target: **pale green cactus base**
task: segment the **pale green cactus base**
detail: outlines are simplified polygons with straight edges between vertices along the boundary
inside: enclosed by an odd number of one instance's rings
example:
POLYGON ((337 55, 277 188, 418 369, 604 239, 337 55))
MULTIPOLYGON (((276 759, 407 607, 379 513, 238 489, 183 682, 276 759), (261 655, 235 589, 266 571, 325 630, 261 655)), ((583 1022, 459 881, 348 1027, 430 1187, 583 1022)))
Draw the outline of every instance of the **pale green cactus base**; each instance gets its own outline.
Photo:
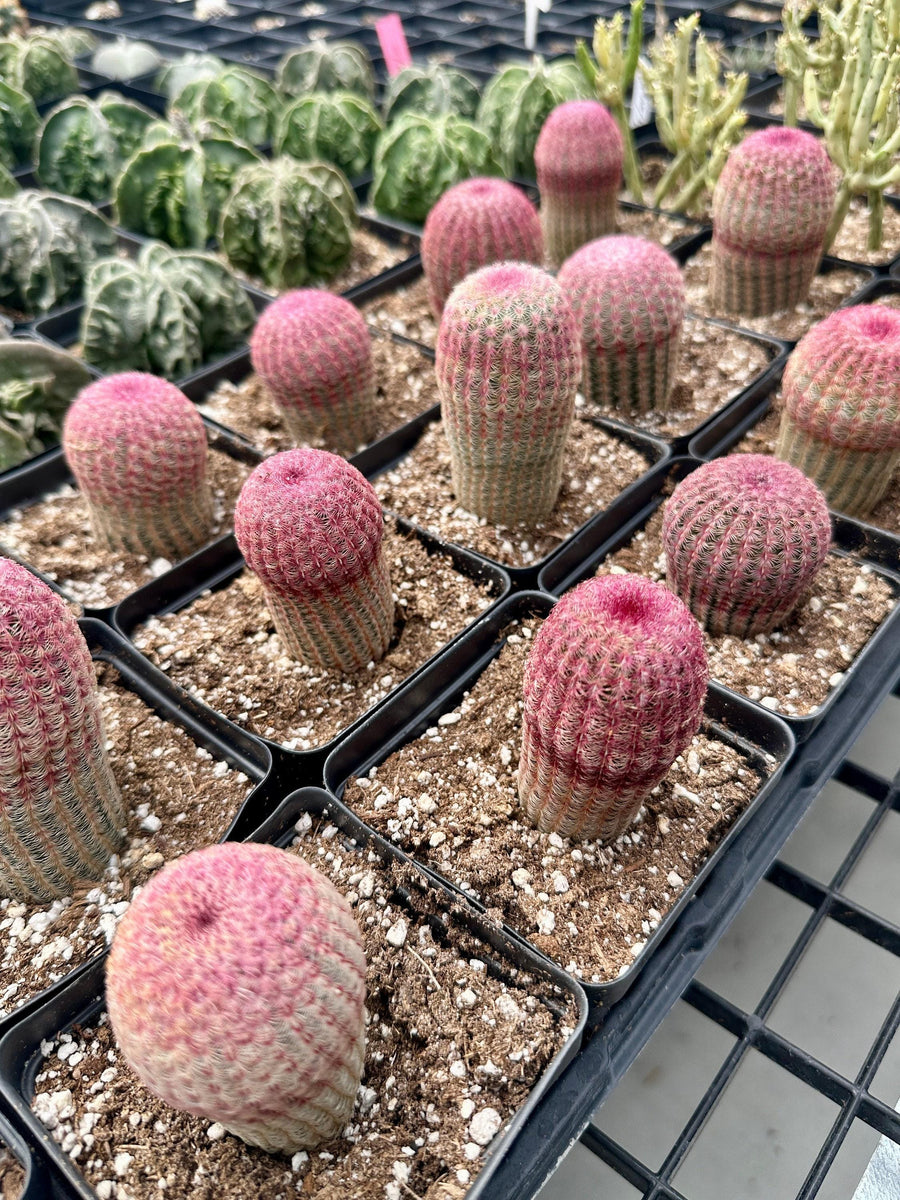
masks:
POLYGON ((768 255, 756 251, 740 253, 725 246, 713 235, 712 244, 712 264, 709 283, 709 294, 715 315, 760 316, 791 309, 807 299, 810 287, 821 260, 821 247, 803 253, 768 255))
POLYGON ((492 523, 507 527, 532 527, 549 515, 555 506, 562 482, 563 462, 569 426, 549 433, 541 426, 540 433, 531 439, 520 430, 518 442, 502 438, 491 444, 458 434, 445 417, 445 427, 451 455, 451 472, 454 494, 462 508, 492 523), (501 458, 493 455, 491 451, 500 451, 501 458))
POLYGON ((615 189, 607 193, 597 191, 587 195, 569 194, 558 198, 545 192, 542 198, 541 218, 547 263, 555 270, 576 251, 589 242, 616 233, 617 197, 615 189))
POLYGON ((775 456, 792 464, 813 480, 824 494, 830 507, 853 517, 864 517, 873 510, 886 493, 894 473, 900 466, 900 449, 876 452, 845 449, 815 437, 793 423, 785 412, 782 417, 775 456))
POLYGON ((213 523, 212 495, 206 482, 193 492, 177 495, 146 508, 98 505, 85 496, 93 532, 98 541, 111 551, 144 555, 151 559, 162 558, 174 563, 192 554, 210 540, 213 523))
POLYGON ((303 405, 304 395, 297 395, 294 404, 273 392, 274 397, 294 445, 320 447, 346 457, 355 453, 360 447, 373 439, 377 428, 377 416, 375 406, 375 384, 370 371, 368 387, 360 381, 350 383, 345 394, 328 407, 303 405))
POLYGON ((676 335, 659 343, 617 352, 599 347, 585 346, 584 368, 582 390, 587 403, 614 410, 626 417, 666 411, 670 394, 676 381, 680 359, 681 335, 680 329, 676 335))

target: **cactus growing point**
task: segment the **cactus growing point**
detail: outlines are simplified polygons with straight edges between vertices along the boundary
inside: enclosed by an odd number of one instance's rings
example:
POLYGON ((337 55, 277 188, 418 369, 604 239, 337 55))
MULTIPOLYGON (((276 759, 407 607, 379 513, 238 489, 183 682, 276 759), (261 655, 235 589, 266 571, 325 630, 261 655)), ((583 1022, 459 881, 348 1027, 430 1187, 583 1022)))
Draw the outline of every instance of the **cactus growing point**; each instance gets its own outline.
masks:
POLYGON ((177 1108, 217 1121, 247 1142, 271 1152, 292 1153, 337 1136, 350 1118, 364 1062, 365 957, 359 932, 347 902, 325 877, 299 857, 276 847, 249 843, 227 843, 192 852, 165 866, 138 895, 117 929, 107 966, 107 996, 113 1033, 127 1062, 152 1092, 177 1108))
POLYGON ((124 839, 125 811, 107 757, 91 656, 75 618, 55 592, 20 564, 0 557, 0 837, 0 895, 27 901, 45 901, 71 894, 78 883, 98 880, 124 839))
POLYGON ((541 830, 582 838, 614 839, 630 824, 647 795, 665 776, 676 757, 686 749, 700 725, 708 680, 708 666, 700 629, 685 605, 662 585, 636 575, 591 578, 563 597, 540 627, 525 667, 523 742, 518 778, 519 797, 529 818, 541 830))
POLYGON ((421 245, 422 262, 432 310, 439 320, 448 296, 457 283, 478 268, 502 261, 517 261, 543 265, 544 247, 540 219, 534 205, 519 188, 505 180, 488 177, 478 177, 455 184, 437 201, 426 219, 421 245))
POLYGON ((95 537, 110 549, 176 561, 192 553, 208 541, 213 522, 211 493, 206 479, 207 445, 204 425, 195 407, 179 389, 165 380, 140 372, 127 372, 103 378, 83 389, 72 404, 64 421, 62 441, 66 459, 87 504, 95 537))
POLYGON ((716 312, 756 316, 791 308, 805 299, 823 253, 826 234, 835 198, 836 173, 823 146, 813 135, 795 128, 770 127, 753 133, 731 152, 713 193, 712 264, 709 291, 716 312))
POLYGON ((663 538, 668 586, 681 597, 709 634, 747 638, 773 630, 792 613, 826 559, 832 531, 825 499, 815 484, 796 468, 769 456, 737 454, 706 463, 681 482, 663 508, 663 538))
POLYGON ((587 402, 614 408, 626 416, 664 410, 677 373, 685 303, 684 283, 679 267, 671 256, 658 245, 639 237, 616 235, 589 242, 564 263, 557 278, 572 305, 581 333, 584 366, 582 389, 587 402))
POLYGON ((581 371, 580 339, 573 312, 559 284, 539 267, 520 263, 504 263, 483 268, 464 279, 449 296, 443 312, 436 350, 436 368, 444 426, 449 444, 454 492, 462 507, 490 521, 508 526, 536 524, 553 510, 561 486, 565 445, 574 412, 574 399, 581 371))
POLYGON ((279 405, 292 438, 299 443, 321 441, 337 453, 351 454, 372 437, 376 427, 375 388, 370 335, 363 316, 349 301, 323 290, 303 289, 287 293, 263 310, 251 338, 251 355, 253 366, 279 405))
POLYGON ((551 112, 542 127, 535 149, 535 163, 542 204, 541 219, 549 261, 556 267, 587 242, 615 232, 617 198, 622 179, 624 150, 622 136, 614 119, 602 104, 593 100, 573 100, 560 105, 551 112))
POLYGON ((383 545, 383 515, 375 490, 359 471, 346 461, 326 451, 304 448, 274 455, 255 468, 242 488, 235 510, 235 535, 248 566, 260 579, 275 626, 289 654, 316 667, 343 672, 359 669, 383 657, 393 633, 394 607, 388 564, 383 545))
POLYGON ((813 478, 832 507, 854 516, 866 516, 882 498, 900 462, 900 311, 877 305, 862 305, 839 310, 811 329, 790 355, 783 379, 784 407, 776 454, 813 478))

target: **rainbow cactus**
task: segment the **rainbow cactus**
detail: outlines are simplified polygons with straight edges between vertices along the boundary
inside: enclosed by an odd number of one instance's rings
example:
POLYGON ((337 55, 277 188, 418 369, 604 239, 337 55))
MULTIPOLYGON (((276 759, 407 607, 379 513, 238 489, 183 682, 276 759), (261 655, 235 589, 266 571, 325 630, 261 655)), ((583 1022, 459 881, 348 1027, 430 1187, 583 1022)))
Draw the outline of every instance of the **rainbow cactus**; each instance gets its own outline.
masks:
POLYGON ((383 546, 383 514, 375 491, 358 470, 336 455, 306 447, 274 455, 254 469, 242 488, 235 511, 235 535, 247 564, 260 580, 278 633, 291 656, 330 671, 351 672, 383 657, 393 634, 394 606, 388 565, 383 546))
POLYGON ((421 246, 422 262, 431 308, 438 320, 452 288, 470 273, 481 267, 504 261, 528 262, 540 266, 544 260, 544 249, 540 218, 535 207, 520 189, 505 180, 488 177, 477 177, 456 184, 441 197, 428 214, 424 228, 421 246))
POLYGON ((523 744, 518 775, 519 798, 530 820, 543 832, 557 832, 571 837, 613 839, 626 830, 650 791, 664 778, 675 758, 687 748, 700 725, 708 680, 708 666, 700 629, 683 603, 660 584, 633 574, 589 579, 560 600, 539 629, 526 665, 524 684, 523 744))
POLYGON ((580 339, 571 306, 556 281, 540 268, 528 264, 508 263, 484 267, 463 280, 448 297, 439 329, 436 368, 444 425, 450 449, 453 486, 458 502, 465 509, 489 521, 506 526, 533 526, 552 512, 561 486, 565 445, 574 412, 575 395, 581 371, 580 339))
POLYGON ((621 133, 609 110, 595 100, 573 100, 560 105, 552 111, 543 124, 535 149, 535 163, 542 204, 541 217, 548 259, 556 267, 587 242, 615 232, 618 191, 622 182, 624 147, 621 133))
POLYGON ((731 152, 714 190, 712 256, 710 296, 716 312, 757 316, 791 308, 805 300, 821 259, 836 192, 836 173, 823 146, 813 135, 797 129, 772 126, 751 134, 731 152))
POLYGON ((301 289, 285 294, 265 309, 258 321, 251 339, 251 363, 279 405, 291 436, 297 443, 324 442, 331 451, 350 455, 374 436, 376 426, 375 387, 370 335, 363 316, 349 301, 323 290, 301 289))
POLYGON ((839 310, 811 330, 798 344, 787 364, 783 380, 784 407, 776 454, 815 480, 831 506, 854 516, 866 516, 884 495, 900 462, 900 311, 874 304, 839 310))
POLYGON ((824 562, 830 545, 830 522, 826 501, 817 487, 796 468, 765 455, 740 455, 722 458, 701 466, 678 485, 663 509, 663 540, 668 584, 710 634, 747 638, 774 630, 791 614, 824 562))
POLYGON ((62 439, 66 460, 85 499, 96 539, 111 550, 176 561, 191 554, 208 541, 213 522, 211 493, 206 479, 207 445, 204 425, 195 407, 177 387, 163 379, 140 372, 126 372, 106 377, 81 390, 65 417, 62 439))
POLYGON ((684 285, 680 269, 670 255, 659 246, 640 237, 617 235, 599 239, 583 247, 564 263, 557 279, 570 301, 581 329, 584 366, 582 389, 587 402, 617 410, 627 417, 665 408, 677 374, 685 303, 684 285))
POLYGON ((92 660, 76 620, 60 597, 26 568, 7 559, 0 559, 0 747, 0 895, 25 901, 44 902, 71 894, 79 883, 99 880, 110 858, 123 844, 126 817, 119 791, 108 762, 92 660))
POLYGON ((360 934, 348 903, 327 879, 297 855, 275 847, 249 843, 225 843, 189 853, 164 867, 139 893, 118 927, 107 964, 106 992, 112 1029, 124 1058, 149 1090, 174 1107, 222 1124, 231 1133, 269 1152, 293 1153, 338 1136, 350 1118, 364 1063, 365 957, 360 934))

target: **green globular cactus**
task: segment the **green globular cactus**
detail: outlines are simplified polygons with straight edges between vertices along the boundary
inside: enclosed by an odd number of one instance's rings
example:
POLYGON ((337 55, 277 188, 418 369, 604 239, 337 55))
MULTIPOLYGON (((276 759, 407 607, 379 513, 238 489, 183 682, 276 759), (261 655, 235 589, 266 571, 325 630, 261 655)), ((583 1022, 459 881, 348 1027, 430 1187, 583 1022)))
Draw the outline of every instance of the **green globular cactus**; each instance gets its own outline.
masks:
POLYGON ((183 393, 166 381, 141 372, 127 372, 100 379, 81 391, 69 409, 64 422, 62 441, 66 459, 87 506, 97 542, 115 552, 126 552, 175 562, 186 557, 208 542, 213 523, 211 493, 206 479, 207 445, 205 429, 199 413, 183 393))
POLYGON ((46 103, 79 91, 78 76, 70 57, 59 37, 32 34, 26 38, 14 35, 0 41, 0 77, 10 86, 29 95, 36 104, 46 103))
POLYGON ((376 425, 375 384, 369 328, 358 309, 346 300, 323 290, 305 289, 287 293, 264 310, 257 323, 251 341, 252 366, 277 402, 293 440, 298 444, 320 442, 337 453, 351 454, 372 438, 376 425))
POLYGON ((26 568, 7 559, 0 559, 0 848, 0 895, 29 902, 44 902, 72 894, 78 885, 101 878, 110 857, 123 846, 126 818, 120 794, 108 762, 92 660, 78 623, 62 599, 26 568))
POLYGON ((357 220, 356 198, 345 176, 337 168, 322 162, 297 162, 288 155, 244 168, 238 173, 230 196, 223 209, 220 224, 220 244, 230 264, 279 290, 330 281, 350 259, 357 220))
POLYGON ((109 199, 115 179, 127 160, 139 146, 145 130, 157 118, 149 110, 114 93, 104 92, 95 100, 81 96, 73 97, 50 112, 43 122, 37 145, 37 172, 43 186, 95 203, 109 199))
POLYGON ((12 34, 24 36, 29 32, 29 23, 26 10, 19 4, 18 0, 0 0, 0 37, 6 37, 12 34))
POLYGON ((237 140, 249 145, 261 145, 271 141, 280 104, 276 90, 267 80, 251 71, 236 65, 228 65, 212 77, 197 79, 185 85, 170 106, 181 113, 191 125, 197 128, 210 121, 231 133, 237 140))
POLYGON ((561 486, 565 446, 574 411, 575 395, 581 372, 581 350, 577 325, 568 301, 558 283, 542 269, 528 264, 507 263, 485 267, 464 279, 448 297, 440 324, 436 355, 436 367, 443 421, 450 449, 454 492, 462 508, 497 524, 533 526, 552 512, 561 486))
POLYGON ((789 358, 782 384, 784 405, 776 455, 793 464, 815 481, 832 507, 854 516, 866 516, 883 497, 900 462, 900 312, 888 307, 865 305, 839 310, 807 332, 789 358))
POLYGON ((278 634, 288 654, 325 671, 348 673, 361 670, 384 656, 393 634, 394 606, 388 563, 383 545, 384 525, 382 511, 373 487, 356 468, 332 453, 306 448, 277 453, 255 468, 243 486, 235 510, 235 537, 248 566, 259 578, 278 634))
POLYGON ((316 91, 348 90, 372 101, 375 93, 375 77, 370 57, 362 44, 353 42, 330 42, 323 39, 312 39, 309 44, 289 53, 280 61, 277 71, 277 88, 285 96, 297 96, 316 91))
POLYGON ((64 414, 77 392, 91 381, 91 374, 81 361, 61 350, 43 343, 23 338, 5 338, 0 331, 0 470, 6 470, 57 444, 64 414))
POLYGON ((438 116, 449 112, 471 121, 476 115, 480 97, 478 87, 472 78, 460 70, 440 63, 431 63, 426 66, 414 64, 404 68, 389 80, 384 105, 384 122, 390 122, 407 110, 428 116, 438 116))
POLYGON ((683 603, 662 585, 634 574, 589 579, 560 600, 538 630, 526 664, 524 682, 523 743, 518 774, 519 797, 529 819, 541 830, 578 838, 615 839, 630 825, 650 791, 663 780, 676 757, 688 748, 700 725, 709 677, 707 659, 699 626, 683 603))
POLYGON ((357 177, 368 171, 371 165, 377 140, 384 127, 380 118, 370 102, 356 93, 342 92, 317 92, 298 98, 281 110, 275 134, 274 149, 277 154, 287 154, 299 160, 317 159, 333 164, 350 177, 357 177))
POLYGON ((544 260, 543 236, 540 219, 534 205, 520 188, 502 179, 487 177, 479 177, 453 185, 436 203, 427 216, 421 242, 422 263, 432 312, 439 319, 447 298, 457 283, 478 268, 498 262, 513 261, 542 265, 544 260))
POLYGON ((0 165, 11 170, 30 159, 35 135, 40 125, 40 118, 34 103, 28 94, 11 86, 0 78, 0 165))
POLYGON ((618 192, 622 181, 623 141, 617 125, 607 109, 596 100, 568 101, 553 110, 543 125, 535 150, 537 181, 541 196, 541 218, 548 261, 557 267, 580 247, 593 240, 615 232, 618 192))
POLYGON ((220 1124, 246 1142, 270 1152, 290 1154, 338 1137, 350 1119, 365 1059, 365 953, 350 907, 331 882, 301 858, 280 848, 252 843, 227 843, 191 852, 164 867, 138 894, 116 931, 107 965, 106 992, 112 1031, 126 1061, 149 1090, 174 1107, 220 1124))
POLYGON ((821 259, 835 195, 835 173, 824 148, 814 136, 798 129, 771 127, 754 132, 732 151, 713 192, 712 263, 709 286, 711 302, 716 313, 756 316, 791 308, 805 300, 821 259))
POLYGON ((203 78, 213 78, 225 69, 227 63, 213 55, 205 53, 188 52, 173 61, 165 63, 154 80, 154 89, 158 91, 170 101, 175 101, 187 85, 203 78))
POLYGON ((799 469, 769 456, 737 454, 702 465, 679 484, 664 507, 662 535, 668 587, 683 600, 709 634, 749 638, 772 631, 790 616, 824 562, 830 545, 831 528, 825 497, 799 469))

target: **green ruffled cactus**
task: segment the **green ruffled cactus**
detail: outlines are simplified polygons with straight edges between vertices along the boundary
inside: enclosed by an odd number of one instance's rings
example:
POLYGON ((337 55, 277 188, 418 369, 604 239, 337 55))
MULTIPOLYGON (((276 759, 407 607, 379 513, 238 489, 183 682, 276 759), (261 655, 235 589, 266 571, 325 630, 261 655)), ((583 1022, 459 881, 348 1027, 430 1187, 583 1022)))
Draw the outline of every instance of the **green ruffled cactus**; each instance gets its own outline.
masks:
POLYGON ((87 279, 81 335, 85 360, 105 372, 135 370, 151 372, 169 379, 181 378, 241 343, 254 325, 255 311, 247 294, 226 267, 215 257, 195 252, 174 252, 158 242, 146 245, 135 260, 116 257, 96 262, 87 279))
POLYGON ((37 146, 37 171, 43 186, 95 203, 106 200, 111 193, 113 182, 127 160, 137 149, 146 129, 156 118, 149 110, 115 93, 105 91, 95 100, 81 96, 73 97, 50 112, 44 120, 37 146))
POLYGON ((374 70, 368 54, 361 44, 353 42, 327 42, 323 39, 312 39, 309 44, 289 53, 280 61, 277 71, 277 87, 286 96, 298 96, 314 91, 348 90, 372 101, 375 90, 374 70))
POLYGON ((5 166, 0 163, 0 198, 7 198, 16 194, 19 189, 17 182, 5 166))
POLYGON ((297 159, 317 159, 334 164, 350 177, 358 176, 370 169, 377 139, 384 127, 374 107, 359 95, 346 91, 330 92, 315 92, 292 101, 280 114, 273 147, 278 154, 288 154, 297 159))
POLYGON ((171 104, 195 127, 206 121, 214 122, 231 133, 239 140, 250 145, 260 145, 270 142, 273 135, 279 99, 274 87, 259 75, 236 65, 227 67, 215 76, 199 79, 186 84, 171 104))
POLYGON ((61 350, 36 341, 16 338, 4 338, 0 333, 0 470, 7 470, 59 443, 63 417, 74 396, 91 381, 91 375, 82 362, 61 350))
POLYGON ((565 101, 590 97, 590 89, 574 60, 561 60, 548 65, 537 55, 531 65, 516 64, 505 67, 494 76, 485 90, 479 107, 477 122, 486 134, 502 170, 509 177, 535 179, 534 149, 543 124, 552 109, 565 101))
POLYGON ((384 118, 386 122, 394 121, 402 112, 411 111, 428 116, 438 116, 448 112, 467 119, 475 119, 480 97, 476 83, 461 70, 437 63, 425 66, 414 64, 403 69, 389 81, 384 106, 384 118))
POLYGON ((28 94, 38 104, 55 100, 79 90, 77 73, 71 60, 64 51, 58 39, 41 35, 33 35, 28 37, 12 36, 0 41, 0 76, 9 85, 28 94))
POLYGON ((451 114, 432 118, 408 111, 388 128, 379 140, 376 150, 371 203, 378 212, 415 223, 422 223, 433 205, 448 188, 466 178, 475 176, 500 174, 501 170, 488 135, 476 126, 451 114))
POLYGON ((0 78, 0 164, 10 170, 26 161, 30 156, 35 135, 40 125, 40 118, 34 103, 28 94, 11 86, 0 78))
POLYGON ((196 81, 213 78, 222 72, 226 66, 224 61, 210 54, 189 52, 163 67, 155 78, 154 87, 173 102, 188 85, 196 81))
POLYGON ((287 156, 243 168, 237 175, 232 192, 223 209, 220 224, 220 243, 231 265, 280 290, 332 279, 349 260, 357 217, 356 198, 344 175, 337 168, 322 162, 299 162, 287 156))

